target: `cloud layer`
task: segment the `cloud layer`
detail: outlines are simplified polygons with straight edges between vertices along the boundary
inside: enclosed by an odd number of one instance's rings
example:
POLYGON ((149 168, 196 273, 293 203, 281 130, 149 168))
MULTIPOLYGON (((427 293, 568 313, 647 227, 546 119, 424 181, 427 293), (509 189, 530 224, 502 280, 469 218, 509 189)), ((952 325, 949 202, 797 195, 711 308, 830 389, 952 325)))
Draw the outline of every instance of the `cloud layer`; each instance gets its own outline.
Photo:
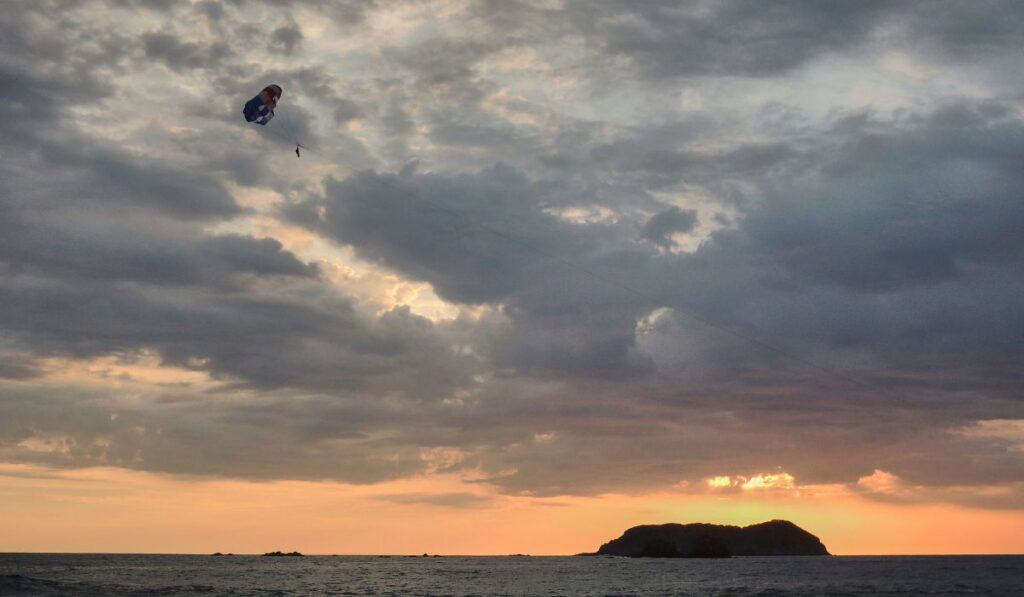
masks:
MULTIPOLYGON (((104 2, 94 1, 11 6, 0 23, 4 138, 15 141, 0 166, 0 460, 68 467, 107 465, 181 474, 371 482, 444 471, 512 493, 547 495, 642 491, 719 478, 786 479, 790 485, 844 483, 870 497, 953 501, 990 507, 1021 507, 1024 459, 1004 435, 976 431, 1019 427, 1024 365, 1024 173, 1024 83, 1017 67, 1024 12, 1013 2, 967 12, 957 3, 666 3, 394 2, 366 3, 104 2), (264 130, 247 127, 238 114, 245 100, 271 81, 285 88, 277 119, 264 130), (297 141, 311 149, 298 161, 290 149, 297 141)), ((395 496, 394 501, 479 506, 474 493, 395 496)))

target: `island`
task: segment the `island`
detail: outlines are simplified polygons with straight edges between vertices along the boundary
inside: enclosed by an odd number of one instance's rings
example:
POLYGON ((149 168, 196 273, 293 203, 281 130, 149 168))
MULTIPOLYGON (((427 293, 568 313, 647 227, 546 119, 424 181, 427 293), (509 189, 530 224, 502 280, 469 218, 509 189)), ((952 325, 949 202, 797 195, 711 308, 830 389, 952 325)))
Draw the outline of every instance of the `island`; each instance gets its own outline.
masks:
POLYGON ((597 552, 584 554, 589 556, 666 557, 684 558, 692 557, 769 556, 824 556, 830 554, 818 538, 789 521, 781 520, 772 520, 767 522, 743 527, 702 523, 680 524, 643 525, 630 528, 620 537, 602 545, 597 552))
POLYGON ((304 555, 296 551, 286 553, 279 551, 264 553, 262 557, 300 557, 304 555))

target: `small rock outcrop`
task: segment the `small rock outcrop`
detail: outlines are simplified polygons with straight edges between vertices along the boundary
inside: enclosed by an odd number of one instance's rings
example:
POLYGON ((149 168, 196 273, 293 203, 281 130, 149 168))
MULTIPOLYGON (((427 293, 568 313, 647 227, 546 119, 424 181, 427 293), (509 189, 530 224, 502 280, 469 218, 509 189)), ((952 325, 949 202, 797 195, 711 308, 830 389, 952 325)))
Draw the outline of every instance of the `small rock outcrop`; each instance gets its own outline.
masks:
POLYGON ((279 551, 264 553, 262 557, 301 557, 304 555, 296 551, 286 553, 279 551))
POLYGON ((638 557, 688 557, 715 558, 735 556, 792 556, 829 555, 827 550, 818 538, 789 521, 774 520, 744 527, 700 523, 682 524, 643 525, 628 529, 622 536, 602 545, 596 553, 587 555, 608 555, 638 557))

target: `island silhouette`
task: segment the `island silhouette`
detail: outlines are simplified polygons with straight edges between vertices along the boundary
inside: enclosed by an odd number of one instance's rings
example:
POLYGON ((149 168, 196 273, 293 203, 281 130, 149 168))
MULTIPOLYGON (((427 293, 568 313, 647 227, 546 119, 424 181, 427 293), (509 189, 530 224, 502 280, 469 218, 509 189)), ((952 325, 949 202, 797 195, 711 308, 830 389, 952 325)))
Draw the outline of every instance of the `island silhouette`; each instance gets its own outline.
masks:
POLYGON ((757 556, 817 556, 830 555, 823 543, 815 536, 791 522, 783 520, 773 520, 744 527, 701 523, 682 524, 674 523, 635 526, 627 530, 618 538, 601 545, 597 552, 582 554, 590 556, 599 555, 638 557, 704 557, 757 556))

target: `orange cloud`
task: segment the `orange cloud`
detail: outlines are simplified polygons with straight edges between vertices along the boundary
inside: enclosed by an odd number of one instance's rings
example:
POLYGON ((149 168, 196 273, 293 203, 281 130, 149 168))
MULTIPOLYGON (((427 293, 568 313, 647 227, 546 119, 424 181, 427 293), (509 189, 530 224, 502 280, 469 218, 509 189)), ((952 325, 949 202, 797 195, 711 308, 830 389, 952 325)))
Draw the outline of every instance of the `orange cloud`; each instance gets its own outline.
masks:
POLYGON ((796 478, 785 472, 778 473, 758 473, 748 478, 742 475, 732 476, 716 476, 705 479, 704 484, 712 490, 725 490, 732 489, 744 491, 785 490, 797 490, 796 478))

